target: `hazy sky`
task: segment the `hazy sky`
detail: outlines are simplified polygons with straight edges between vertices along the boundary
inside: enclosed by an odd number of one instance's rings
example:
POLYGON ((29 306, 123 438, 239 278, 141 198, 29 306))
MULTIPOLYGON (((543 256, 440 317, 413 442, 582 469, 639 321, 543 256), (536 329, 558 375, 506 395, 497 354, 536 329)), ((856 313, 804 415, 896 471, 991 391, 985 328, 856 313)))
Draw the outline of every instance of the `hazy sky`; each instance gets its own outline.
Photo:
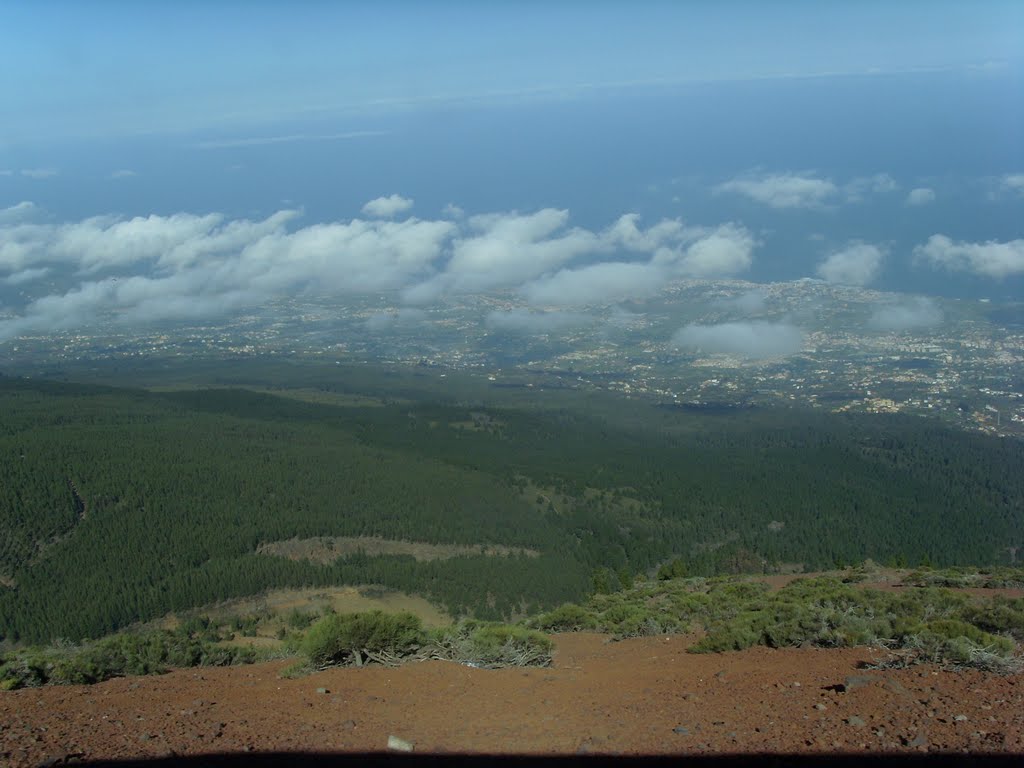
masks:
POLYGON ((468 292, 511 289, 530 305, 575 312, 585 304, 648 295, 676 277, 732 276, 757 281, 804 277, 925 294, 1019 297, 1024 290, 1024 4, 923 2, 403 3, 0 2, 0 250, 0 337, 85 323, 103 305, 134 319, 197 317, 295 292, 396 290, 411 308, 468 292))

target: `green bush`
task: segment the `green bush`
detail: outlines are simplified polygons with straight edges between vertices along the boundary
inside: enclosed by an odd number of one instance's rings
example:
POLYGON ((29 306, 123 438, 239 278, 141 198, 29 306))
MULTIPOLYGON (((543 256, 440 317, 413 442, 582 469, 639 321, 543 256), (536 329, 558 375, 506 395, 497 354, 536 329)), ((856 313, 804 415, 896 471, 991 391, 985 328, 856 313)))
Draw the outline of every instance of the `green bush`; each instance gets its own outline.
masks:
MULTIPOLYGON (((217 645, 180 629, 174 632, 160 631, 114 635, 82 646, 55 645, 48 648, 30 648, 15 652, 0 662, 0 685, 8 689, 53 684, 90 684, 121 676, 157 674, 175 667, 216 666, 254 662, 256 657, 252 649, 217 645)), ((209 625, 194 627, 205 636, 209 631, 209 625)))
POLYGON ((660 566, 657 572, 657 579, 663 581, 675 579, 684 578, 689 575, 689 570, 685 562, 682 558, 675 558, 675 559, 660 566))
POLYGON ((742 650, 759 644, 762 638, 762 634, 748 623, 741 621, 736 621, 723 626, 716 631, 707 635, 687 650, 692 653, 703 653, 742 650))
POLYGON ((1007 633, 1020 641, 1024 641, 1024 598, 1011 599, 1001 596, 997 596, 985 605, 972 605, 966 612, 969 621, 985 631, 1007 633))
MULTIPOLYGON (((587 604, 573 609, 573 614, 594 616, 598 629, 623 636, 682 630, 697 621, 708 633, 689 650, 696 653, 741 650, 758 644, 773 647, 811 645, 821 647, 845 647, 877 644, 900 653, 900 659, 927 660, 1008 671, 1017 646, 1013 639, 1024 637, 1024 599, 1014 600, 999 597, 980 603, 964 594, 932 586, 898 592, 888 592, 857 587, 853 582, 868 565, 842 575, 798 579, 774 593, 765 584, 728 578, 659 580, 640 584, 618 594, 594 596, 587 604)), ((945 573, 943 579, 957 574, 945 573)), ((922 578, 934 572, 922 572, 922 578)))
POLYGON ((299 610, 298 608, 294 608, 287 614, 286 621, 287 626, 293 629, 300 630, 308 628, 313 622, 317 618, 318 614, 299 610))
POLYGON ((565 604, 532 620, 531 625, 542 630, 552 632, 571 632, 597 629, 598 625, 597 617, 594 612, 575 604, 565 604))
POLYGON ((333 614, 325 617, 313 624, 302 641, 302 650, 314 666, 321 667, 335 664, 362 663, 365 656, 385 654, 393 656, 401 656, 412 652, 421 646, 426 638, 420 618, 410 613, 387 614, 379 611, 364 613, 333 614))

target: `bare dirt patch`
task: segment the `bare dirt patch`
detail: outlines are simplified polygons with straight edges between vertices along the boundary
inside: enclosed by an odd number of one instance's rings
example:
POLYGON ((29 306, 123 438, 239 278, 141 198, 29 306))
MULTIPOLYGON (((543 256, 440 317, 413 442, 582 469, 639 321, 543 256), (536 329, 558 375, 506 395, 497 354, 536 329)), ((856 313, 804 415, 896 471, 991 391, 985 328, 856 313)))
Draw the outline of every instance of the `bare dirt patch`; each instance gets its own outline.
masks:
POLYGON ((521 486, 520 497, 528 503, 543 507, 548 507, 558 514, 568 514, 576 507, 582 504, 604 504, 607 508, 631 514, 644 514, 650 512, 650 506, 628 494, 635 493, 632 488, 602 489, 590 487, 585 488, 582 496, 578 497, 566 494, 553 487, 537 485, 528 478, 518 477, 521 486))
MULTIPOLYGON (((387 404, 384 399, 380 398, 351 393, 327 391, 311 388, 280 388, 241 383, 223 386, 204 386, 203 389, 244 389, 255 392, 316 404, 334 405, 344 407, 382 407, 387 404)), ((186 383, 150 387, 148 391, 161 392, 195 391, 196 385, 192 383, 186 383)), ((409 402, 398 398, 392 398, 387 402, 396 403, 409 402)))
POLYGON ((375 537, 315 537, 304 539, 293 539, 262 544, 257 550, 258 554, 273 555, 295 560, 306 560, 326 564, 332 563, 340 557, 348 556, 361 552, 371 556, 384 555, 410 555, 419 561, 441 560, 466 555, 481 555, 503 557, 517 554, 537 558, 540 553, 536 550, 498 545, 461 545, 392 540, 375 537))
MULTIPOLYGON (((372 585, 338 587, 273 590, 261 595, 227 601, 191 610, 186 614, 207 616, 216 621, 223 621, 238 616, 284 615, 293 610, 322 614, 329 610, 341 613, 374 611, 378 610, 390 613, 407 611, 419 617, 427 627, 442 627, 453 622, 447 613, 424 598, 372 585)), ((170 615, 154 622, 160 628, 175 629, 184 616, 170 615)), ((271 637, 277 626, 269 622, 259 630, 261 636, 271 637)), ((239 637, 237 644, 246 645, 252 638, 239 637)))
POLYGON ((1002 677, 977 671, 954 672, 927 666, 881 672, 861 669, 878 654, 869 647, 837 650, 753 648, 739 653, 695 655, 684 652, 693 637, 671 636, 612 642, 600 634, 559 635, 553 668, 479 670, 449 662, 421 662, 398 668, 373 667, 334 669, 295 680, 278 677, 287 661, 243 667, 175 671, 165 676, 116 680, 90 687, 65 686, 0 693, 0 762, 14 766, 36 765, 52 757, 79 753, 87 760, 254 750, 383 751, 391 734, 413 743, 417 753, 649 754, 780 753, 1023 753, 1024 745, 1024 675, 1002 677))

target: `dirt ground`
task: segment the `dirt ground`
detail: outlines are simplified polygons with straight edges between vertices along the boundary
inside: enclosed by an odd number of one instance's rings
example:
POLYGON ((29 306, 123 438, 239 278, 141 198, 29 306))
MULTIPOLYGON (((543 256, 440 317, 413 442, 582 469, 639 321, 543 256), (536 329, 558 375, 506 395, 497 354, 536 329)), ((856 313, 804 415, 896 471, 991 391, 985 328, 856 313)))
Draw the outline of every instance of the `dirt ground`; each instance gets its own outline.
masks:
POLYGON ((0 765, 32 766, 73 756, 84 760, 249 751, 385 751, 391 735, 412 743, 417 753, 606 754, 916 752, 1024 753, 1024 675, 1002 677, 975 671, 953 672, 924 666, 892 671, 863 670, 879 653, 867 648, 837 650, 756 648, 737 653, 701 656, 684 653, 692 638, 673 636, 612 642, 600 634, 557 635, 556 661, 551 668, 482 670, 447 662, 420 662, 397 668, 336 669, 297 679, 279 678, 286 661, 243 667, 175 671, 164 676, 120 679, 89 687, 51 687, 0 693, 0 765))

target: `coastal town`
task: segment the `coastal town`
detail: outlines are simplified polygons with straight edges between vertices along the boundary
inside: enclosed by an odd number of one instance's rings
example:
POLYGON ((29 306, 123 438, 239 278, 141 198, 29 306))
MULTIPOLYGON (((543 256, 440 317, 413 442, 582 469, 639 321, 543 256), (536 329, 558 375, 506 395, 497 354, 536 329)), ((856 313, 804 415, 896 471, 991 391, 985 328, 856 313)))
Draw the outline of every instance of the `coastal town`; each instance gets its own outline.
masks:
POLYGON ((281 355, 341 361, 364 361, 472 372, 499 387, 601 389, 693 408, 736 408, 785 403, 842 412, 905 413, 929 414, 966 428, 996 435, 1024 436, 1024 311, 1020 305, 965 299, 920 299, 809 280, 769 284, 692 280, 672 284, 650 299, 560 311, 528 306, 515 294, 452 296, 432 307, 405 307, 398 295, 370 295, 342 300, 311 295, 279 300, 259 311, 193 325, 128 327, 113 316, 98 326, 0 342, 0 360, 8 360, 12 370, 45 370, 84 360, 281 355), (775 354, 703 348, 679 342, 680 328, 729 325, 760 324, 759 334, 786 327, 796 334, 794 348, 775 354), (879 322, 880 308, 889 311, 892 322, 879 322))

